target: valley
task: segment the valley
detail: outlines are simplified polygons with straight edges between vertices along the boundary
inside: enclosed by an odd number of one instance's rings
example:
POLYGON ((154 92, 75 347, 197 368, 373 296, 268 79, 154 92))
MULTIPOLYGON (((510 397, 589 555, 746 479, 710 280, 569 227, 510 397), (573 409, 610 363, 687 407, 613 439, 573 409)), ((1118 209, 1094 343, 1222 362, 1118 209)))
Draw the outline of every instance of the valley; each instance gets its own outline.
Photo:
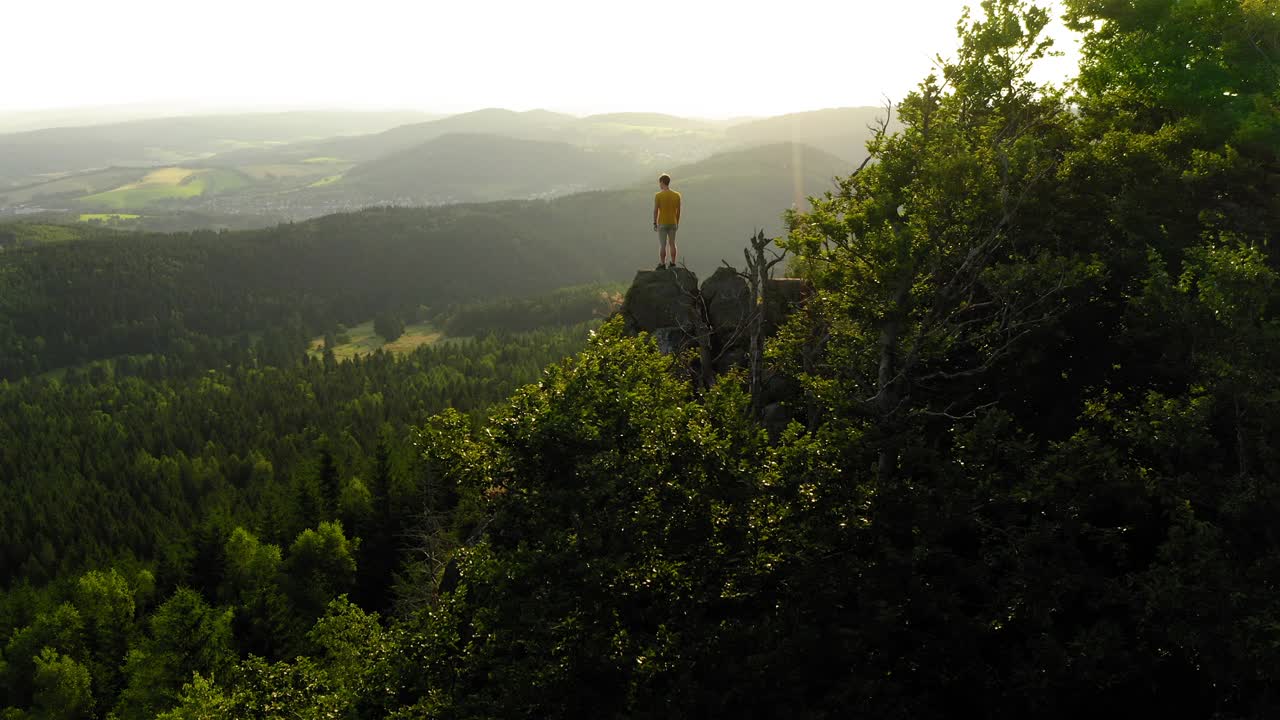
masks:
MULTIPOLYGON (((548 199, 585 191, 618 189, 651 183, 650 176, 726 152, 779 143, 810 144, 852 164, 863 158, 870 108, 848 108, 728 124, 649 113, 622 113, 581 117, 538 111, 485 110, 355 135, 379 117, 348 125, 353 134, 315 139, 270 140, 234 131, 249 118, 227 119, 230 130, 206 121, 208 135, 200 135, 190 122, 156 120, 108 127, 0 135, 0 218, 33 218, 56 222, 107 222, 113 227, 169 231, 213 227, 245 229, 379 206, 425 206, 495 201, 548 199), (136 124, 147 127, 157 145, 138 145, 136 124), (38 147, 56 144, 57 152, 35 157, 38 147), (121 148, 114 157, 103 154, 102 143, 121 148), (159 156, 183 159, 166 165, 159 156)), ((328 117, 309 132, 333 130, 334 120, 328 117)), ((293 134, 308 132, 305 118, 297 118, 293 134)))

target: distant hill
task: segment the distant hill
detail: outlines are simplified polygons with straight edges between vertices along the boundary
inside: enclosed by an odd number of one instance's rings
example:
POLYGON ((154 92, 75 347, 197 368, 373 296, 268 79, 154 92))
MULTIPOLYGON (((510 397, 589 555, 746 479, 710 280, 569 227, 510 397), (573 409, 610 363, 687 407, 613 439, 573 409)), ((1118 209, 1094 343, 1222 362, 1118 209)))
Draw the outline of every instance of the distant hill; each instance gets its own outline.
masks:
POLYGON ((115 106, 90 106, 55 109, 14 111, 0 113, 0 134, 22 132, 48 128, 99 125, 137 120, 176 116, 185 114, 169 108, 146 105, 119 105, 115 106))
MULTIPOLYGON (((884 114, 884 108, 864 107, 847 107, 796 113, 750 121, 730 126, 725 133, 733 144, 743 146, 782 142, 802 143, 820 149, 854 163, 859 162, 866 156, 865 142, 872 135, 868 127, 884 114)), ((890 129, 899 127, 895 120, 890 129)))
MULTIPOLYGON (((816 149, 787 142, 719 154, 698 162, 670 168, 674 189, 681 192, 685 201, 677 241, 683 258, 695 271, 709 273, 724 260, 741 265, 741 251, 748 235, 758 228, 775 237, 783 232, 782 212, 791 207, 807 207, 806 198, 834 188, 833 178, 851 172, 852 164, 816 149)), ((588 239, 582 247, 598 254, 592 262, 608 272, 584 280, 628 280, 635 269, 656 263, 657 243, 651 228, 653 193, 657 190, 656 177, 627 189, 572 195, 549 202, 550 207, 565 217, 565 224, 580 227, 588 239)))
POLYGON ((0 204, 8 204, 29 203, 35 201, 54 203, 65 202, 69 203, 79 198, 107 191, 139 180, 147 174, 147 168, 110 167, 105 169, 73 174, 45 182, 27 186, 8 188, 0 188, 0 204))
MULTIPOLYGON (((328 216, 292 225, 291 235, 324 244, 332 237, 341 244, 334 268, 345 268, 354 276, 369 258, 379 257, 379 272, 400 276, 451 300, 468 299, 500 286, 510 293, 550 290, 571 283, 629 280, 636 270, 656 263, 657 245, 650 221, 656 178, 646 178, 620 189, 572 194, 554 199, 462 204, 433 208, 392 208, 328 216)), ((773 236, 783 233, 782 213, 794 203, 833 187, 832 178, 851 170, 851 164, 819 150, 791 144, 778 144, 722 154, 699 162, 672 168, 673 187, 683 193, 685 206, 678 239, 683 259, 696 271, 709 273, 724 260, 739 263, 747 236, 758 228, 773 236)), ((329 251, 307 250, 318 261, 329 251)), ((260 237, 269 238, 278 230, 260 230, 260 237)))
MULTIPOLYGON (((423 281, 456 300, 468 297, 480 284, 530 292, 553 289, 567 283, 629 280, 636 269, 656 263, 657 244, 650 223, 657 176, 641 178, 620 189, 578 193, 552 199, 462 204, 441 207, 333 215, 294 225, 303 233, 327 238, 331 227, 344 226, 344 242, 355 243, 354 254, 373 253, 386 255, 389 266, 400 253, 407 269, 420 251, 440 266, 415 270, 423 281), (371 245, 390 244, 376 252, 371 245)), ((720 154, 695 163, 670 168, 674 188, 683 193, 685 206, 678 240, 683 259, 696 271, 709 273, 724 260, 739 262, 747 236, 758 228, 773 236, 783 233, 782 212, 833 186, 833 178, 851 171, 852 164, 822 151, 794 144, 776 144, 720 154)))
MULTIPOLYGON (((759 157, 723 153, 783 143, 809 144, 848 163, 860 161, 877 109, 845 108, 747 121, 734 125, 646 112, 612 113, 581 118, 553 112, 488 109, 356 135, 277 141, 266 138, 392 122, 398 114, 291 113, 166 119, 0 135, 0 216, 37 213, 73 219, 104 212, 131 213, 140 217, 118 219, 121 227, 156 229, 196 229, 188 222, 215 222, 215 228, 265 226, 286 217, 298 220, 375 205, 419 205, 553 197, 581 191, 625 186, 631 182, 681 167, 681 182, 696 182, 699 174, 713 174, 722 182, 731 176, 766 172, 759 157), (19 173, 85 163, 105 168, 14 179, 19 173), (714 163, 686 172, 683 166, 714 158, 714 163)), ((786 170, 794 188, 785 205, 803 201, 811 186, 803 153, 786 170)), ((819 160, 822 182, 830 175, 819 160)))
POLYGON ((308 150, 311 154, 336 156, 343 159, 358 162, 377 158, 408 149, 445 135, 462 133, 471 134, 501 135, 518 139, 543 140, 565 140, 573 136, 570 129, 580 121, 576 117, 542 110, 519 112, 496 108, 490 108, 429 121, 403 125, 364 137, 354 138, 339 138, 314 144, 308 150))
POLYGON ((340 180, 315 191, 364 195, 374 199, 402 199, 420 204, 485 201, 512 198, 561 195, 571 192, 609 187, 631 181, 640 174, 640 165, 623 154, 604 150, 590 150, 566 143, 526 140, 494 135, 470 134, 449 134, 353 167, 340 180))
POLYGON ((616 113, 589 115, 581 119, 583 123, 594 125, 619 125, 665 127, 684 130, 707 130, 717 127, 721 124, 701 119, 687 118, 660 113, 640 112, 622 112, 616 113))
MULTIPOLYGON (((627 281, 636 269, 656 263, 657 244, 651 225, 653 194, 657 189, 655 176, 640 178, 623 188, 572 194, 548 200, 507 201, 404 210, 405 214, 358 213, 319 218, 297 226, 321 228, 332 223, 367 225, 363 230, 348 229, 347 237, 361 236, 361 243, 396 237, 400 223, 423 234, 412 246, 428 248, 434 263, 457 263, 434 280, 440 291, 449 286, 451 296, 465 296, 472 284, 496 277, 502 286, 529 292, 551 289, 570 282, 627 281)), ((833 188, 833 177, 849 173, 853 165, 837 157, 806 146, 784 143, 719 154, 695 163, 669 168, 675 189, 683 193, 685 206, 678 241, 683 259, 696 271, 709 273, 724 260, 739 262, 747 236, 758 228, 773 236, 783 233, 782 213, 791 206, 805 207, 807 197, 833 188)), ((422 277, 439 273, 424 268, 422 277)))
POLYGON ((672 159, 682 162, 699 159, 726 147, 726 139, 721 127, 705 121, 655 113, 620 113, 590 116, 583 118, 541 110, 519 112, 497 108, 491 108, 393 128, 380 133, 357 137, 338 138, 283 147, 230 152, 214 158, 212 162, 224 164, 250 162, 293 162, 308 156, 333 157, 352 162, 364 162, 404 151, 445 135, 458 134, 500 135, 515 139, 570 143, 579 146, 628 152, 641 162, 665 162, 672 159))
POLYGON ((196 116, 149 119, 83 127, 64 127, 0 134, 0 184, 22 184, 39 175, 74 172, 119 165, 159 165, 231 150, 240 147, 258 147, 345 135, 375 132, 432 117, 421 113, 401 112, 300 111, 296 112, 196 116))

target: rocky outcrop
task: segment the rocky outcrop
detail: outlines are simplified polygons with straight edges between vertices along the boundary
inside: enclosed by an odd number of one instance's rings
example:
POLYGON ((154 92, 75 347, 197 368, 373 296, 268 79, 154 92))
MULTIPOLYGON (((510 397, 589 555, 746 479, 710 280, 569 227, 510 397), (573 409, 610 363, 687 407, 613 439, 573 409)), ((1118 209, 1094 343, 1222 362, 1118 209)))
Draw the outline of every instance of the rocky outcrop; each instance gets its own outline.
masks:
MULTIPOLYGON (((700 285, 695 274, 684 268, 638 271, 620 309, 627 326, 633 332, 648 332, 654 336, 662 352, 676 352, 698 347, 702 373, 720 374, 735 366, 746 366, 754 305, 748 282, 732 268, 721 267, 700 285)), ((808 295, 808 285, 803 279, 782 278, 768 280, 763 290, 763 331, 766 336, 773 333, 808 295)))
POLYGON ((625 296, 622 310, 629 326, 636 330, 652 332, 660 328, 689 327, 693 321, 694 301, 699 291, 697 276, 692 272, 683 268, 639 271, 625 296))
POLYGON ((731 268, 722 266, 702 284, 700 291, 708 323, 712 329, 710 346, 712 367, 716 373, 722 373, 735 366, 746 366, 749 343, 750 323, 753 305, 750 287, 744 278, 731 268))
POLYGON ((745 331, 751 308, 751 298, 750 289, 745 279, 730 267, 719 267, 715 273, 702 284, 700 291, 706 307, 710 322, 713 326, 726 332, 735 331, 740 328, 745 331))

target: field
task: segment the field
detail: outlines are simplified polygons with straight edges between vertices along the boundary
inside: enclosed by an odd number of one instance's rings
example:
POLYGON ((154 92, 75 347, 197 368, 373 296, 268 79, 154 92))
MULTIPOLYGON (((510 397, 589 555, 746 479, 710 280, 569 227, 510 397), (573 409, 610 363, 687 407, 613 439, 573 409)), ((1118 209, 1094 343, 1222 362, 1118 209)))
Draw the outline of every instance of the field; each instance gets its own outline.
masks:
MULTIPOLYGON (((350 341, 334 347, 334 356, 340 360, 347 360, 360 355, 369 354, 381 349, 400 354, 406 354, 421 346, 435 343, 444 339, 444 334, 428 323, 417 323, 406 326, 404 334, 393 343, 384 343, 382 337, 374 333, 372 320, 350 328, 345 332, 350 341)), ((312 339, 308 353, 315 357, 323 356, 324 342, 323 336, 312 339)))
POLYGON ((203 195, 229 192, 248 186, 252 181, 243 174, 232 170, 218 169, 195 169, 180 167, 167 167, 151 171, 143 178, 108 191, 86 196, 77 200, 81 206, 117 210, 138 209, 160 201, 191 198, 203 195))
POLYGON ((95 221, 108 224, 119 221, 135 220, 141 217, 140 215, 127 213, 83 213, 79 215, 79 222, 93 222, 95 221))

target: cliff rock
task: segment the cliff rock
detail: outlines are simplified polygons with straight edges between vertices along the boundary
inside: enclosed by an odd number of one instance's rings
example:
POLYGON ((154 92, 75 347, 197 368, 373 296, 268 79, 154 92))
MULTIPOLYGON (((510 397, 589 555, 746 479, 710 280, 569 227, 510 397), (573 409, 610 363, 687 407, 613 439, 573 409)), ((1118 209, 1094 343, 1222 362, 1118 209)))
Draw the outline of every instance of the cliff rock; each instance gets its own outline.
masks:
POLYGON ((684 268, 638 271, 631 286, 626 293, 621 311, 626 319, 628 327, 635 331, 645 331, 656 334, 658 330, 665 328, 682 328, 691 329, 695 314, 695 303, 698 293, 698 281, 695 274, 684 268))
MULTIPOLYGON (((700 285, 695 274, 684 268, 638 271, 620 309, 629 331, 652 333, 663 352, 673 353, 698 347, 703 380, 734 367, 746 365, 751 323, 755 309, 748 282, 732 268, 722 267, 700 285)), ((802 279, 783 278, 769 280, 763 290, 763 331, 770 335, 808 297, 809 285, 802 279)))

